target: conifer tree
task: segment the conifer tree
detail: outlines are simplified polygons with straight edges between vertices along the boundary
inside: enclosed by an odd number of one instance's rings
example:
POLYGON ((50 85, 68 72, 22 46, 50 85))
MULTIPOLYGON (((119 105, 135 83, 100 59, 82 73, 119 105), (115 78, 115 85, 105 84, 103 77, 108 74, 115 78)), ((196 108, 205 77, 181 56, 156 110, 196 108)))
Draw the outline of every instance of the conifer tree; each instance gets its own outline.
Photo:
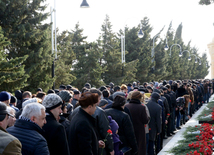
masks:
POLYGON ((25 61, 27 57, 27 55, 24 56, 19 58, 11 59, 10 60, 6 58, 6 56, 8 52, 6 49, 4 51, 4 47, 9 45, 11 43, 4 37, 2 29, 0 26, 0 66, 0 89, 1 91, 5 90, 11 92, 12 94, 15 90, 23 88, 25 85, 26 87, 26 83, 28 76, 29 75, 25 74, 24 68, 23 61, 25 61))
POLYGON ((84 37, 82 33, 83 31, 84 30, 79 28, 79 23, 77 23, 72 33, 72 40, 71 44, 76 57, 73 64, 71 74, 75 76, 77 78, 71 84, 80 89, 82 89, 82 88, 86 82, 88 82, 93 86, 99 87, 100 86, 104 84, 102 80, 101 75, 103 73, 103 69, 100 65, 100 59, 102 56, 100 52, 99 46, 95 43, 94 42, 89 44, 84 40, 88 37, 84 37))
POLYGON ((44 91, 48 90, 52 86, 53 80, 51 77, 51 67, 52 63, 51 54, 51 46, 49 24, 41 24, 48 17, 48 13, 44 13, 47 6, 42 4, 43 0, 35 0, 31 1, 27 0, 23 0, 19 1, 15 0, 2 0, 0 3, 0 13, 1 25, 4 32, 5 37, 12 43, 4 48, 9 50, 8 57, 9 59, 13 59, 27 55, 29 56, 24 62, 25 68, 24 68, 29 77, 27 80, 28 85, 23 89, 28 90, 35 92, 38 87, 42 87, 44 91))
POLYGON ((62 84, 71 84, 73 80, 77 79, 76 78, 75 76, 71 74, 72 67, 72 63, 73 65, 75 58, 76 60, 75 54, 72 49, 72 45, 71 47, 73 35, 71 32, 67 31, 63 31, 60 35, 57 36, 57 42, 61 43, 57 46, 58 50, 58 54, 57 59, 55 65, 55 79, 56 77, 55 83, 55 87, 57 88, 62 84))
POLYGON ((83 87, 86 82, 90 83, 93 86, 98 88, 99 87, 102 85, 104 85, 104 83, 101 78, 101 75, 103 72, 102 66, 100 66, 99 60, 101 56, 101 54, 99 51, 99 49, 97 43, 91 43, 87 45, 86 44, 85 54, 81 56, 81 59, 78 59, 78 63, 74 65, 74 70, 71 72, 76 76, 76 80, 72 82, 72 86, 73 85, 80 89, 83 87))
POLYGON ((152 73, 151 75, 151 68, 153 65, 151 61, 151 44, 150 46, 151 41, 150 36, 150 32, 152 31, 152 27, 150 25, 149 20, 146 16, 141 22, 142 26, 142 30, 144 33, 144 34, 143 38, 139 38, 138 39, 137 34, 140 28, 140 24, 136 29, 135 27, 129 30, 130 29, 126 28, 126 52, 127 50, 126 56, 126 60, 129 62, 138 60, 138 62, 136 68, 136 75, 135 79, 138 81, 142 82, 146 82, 152 80, 154 77, 152 73))

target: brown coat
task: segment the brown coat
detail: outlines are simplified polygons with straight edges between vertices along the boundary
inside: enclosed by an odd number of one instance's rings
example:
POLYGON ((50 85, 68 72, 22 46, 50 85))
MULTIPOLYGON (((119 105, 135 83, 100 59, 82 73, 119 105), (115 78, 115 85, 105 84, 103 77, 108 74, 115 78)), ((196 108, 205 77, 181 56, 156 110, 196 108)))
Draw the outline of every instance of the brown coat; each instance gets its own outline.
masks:
POLYGON ((131 100, 126 106, 129 110, 131 114, 132 118, 133 124, 135 135, 137 141, 138 147, 138 155, 146 155, 146 140, 145 129, 145 125, 148 124, 149 120, 149 117, 147 116, 146 109, 145 105, 142 105, 140 101, 136 99, 131 99, 131 100))
POLYGON ((0 140, 1 138, 0 149, 0 155, 22 155, 21 150, 22 146, 19 140, 18 139, 11 135, 1 127, 0 128, 0 138, 1 136, 0 140))

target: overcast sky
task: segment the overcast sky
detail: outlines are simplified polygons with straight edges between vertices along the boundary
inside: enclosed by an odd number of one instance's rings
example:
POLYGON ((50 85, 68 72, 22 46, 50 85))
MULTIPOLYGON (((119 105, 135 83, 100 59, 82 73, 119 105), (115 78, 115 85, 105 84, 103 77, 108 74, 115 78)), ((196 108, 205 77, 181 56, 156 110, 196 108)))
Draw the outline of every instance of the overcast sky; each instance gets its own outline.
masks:
MULTIPOLYGON (((182 37, 186 45, 191 39, 191 46, 196 46, 199 50, 199 52, 202 56, 202 53, 206 52, 208 56, 208 60, 210 61, 210 57, 208 51, 207 44, 211 42, 214 37, 214 5, 204 6, 198 4, 198 0, 86 0, 91 8, 80 8, 80 4, 82 3, 82 0, 56 0, 56 25, 60 31, 74 29, 75 24, 79 21, 80 27, 84 29, 83 34, 88 37, 87 41, 95 41, 98 37, 101 30, 101 26, 105 19, 106 14, 109 16, 114 32, 118 32, 120 28, 123 29, 125 25, 131 28, 138 25, 141 19, 146 16, 150 19, 150 23, 153 28, 151 35, 153 36, 159 32, 161 28, 165 25, 165 28, 161 34, 163 39, 171 20, 172 22, 172 27, 176 30, 181 21, 183 25, 183 32, 182 37)), ((54 7, 54 0, 47 0, 46 3, 49 4, 47 11, 50 11, 50 6, 54 7)), ((51 21, 49 18, 47 22, 51 21)))

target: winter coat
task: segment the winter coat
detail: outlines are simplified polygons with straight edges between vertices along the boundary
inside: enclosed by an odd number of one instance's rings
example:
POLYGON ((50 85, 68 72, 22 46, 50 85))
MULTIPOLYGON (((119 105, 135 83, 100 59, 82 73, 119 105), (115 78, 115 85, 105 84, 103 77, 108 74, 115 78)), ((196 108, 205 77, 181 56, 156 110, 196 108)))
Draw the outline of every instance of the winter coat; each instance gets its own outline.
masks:
POLYGON ((80 108, 79 109, 76 115, 72 118, 71 123, 69 129, 68 140, 70 151, 70 155, 98 155, 98 141, 95 130, 95 126, 96 122, 94 118, 83 110, 84 109, 80 108))
POLYGON ((161 133, 162 125, 162 117, 161 113, 162 109, 160 105, 159 106, 157 102, 158 98, 151 98, 151 100, 147 103, 147 107, 148 107, 151 119, 149 123, 150 132, 149 133, 149 140, 154 141, 155 141, 155 140, 157 133, 161 133))
POLYGON ((120 139, 122 143, 121 147, 128 147, 132 148, 132 152, 135 153, 137 152, 137 143, 132 122, 128 114, 121 108, 109 108, 111 109, 106 109, 105 111, 107 115, 112 117, 117 123, 119 125, 118 134, 120 139))
POLYGON ((70 114, 64 114, 64 112, 62 116, 61 114, 60 117, 59 123, 63 125, 65 129, 66 132, 66 134, 70 125, 70 121, 67 119, 69 115, 70 114))
MULTIPOLYGON (((96 119, 96 126, 98 133, 98 137, 99 141, 101 138, 101 140, 105 139, 105 138, 108 140, 105 143, 105 149, 103 150, 103 154, 106 155, 104 154, 109 154, 110 151, 111 153, 114 149, 112 136, 109 135, 107 137, 107 130, 111 129, 109 123, 109 121, 106 114, 103 109, 97 106, 95 112, 92 116, 96 119)), ((103 149, 99 149, 99 154, 101 154, 102 150, 103 149)))
POLYGON ((165 93, 164 92, 164 96, 167 100, 169 108, 170 113, 171 115, 173 111, 173 107, 171 102, 171 98, 169 94, 165 93))
POLYGON ((19 140, 15 137, 10 134, 6 131, 0 126, 0 142, 1 140, 0 145, 0 155, 22 155, 21 150, 22 146, 19 140))
POLYGON ((79 101, 76 99, 74 97, 71 104, 73 105, 73 109, 75 109, 76 105, 76 103, 79 101))
POLYGON ((134 130, 136 139, 137 139, 138 149, 138 155, 146 155, 146 141, 145 126, 149 121, 149 117, 147 116, 146 109, 145 105, 142 105, 140 101, 141 100, 135 99, 131 99, 130 101, 126 106, 129 110, 131 114, 133 123, 134 130))
POLYGON ((69 150, 67 141, 66 134, 64 126, 57 122, 57 121, 51 112, 50 113, 46 113, 46 119, 47 123, 43 126, 43 128, 45 131, 45 132, 44 136, 47 141, 49 150, 51 155, 57 155, 61 154, 63 155, 67 155, 69 154, 69 150))
POLYGON ((167 119, 168 114, 170 114, 170 112, 168 102, 166 98, 167 97, 161 96, 160 98, 163 102, 164 106, 165 118, 166 121, 167 119))
POLYGON ((15 122, 14 126, 8 128, 7 130, 9 133, 17 138, 18 138, 22 145, 22 155, 49 155, 49 152, 47 142, 43 136, 41 135, 45 133, 44 132, 38 125, 32 122, 25 120, 19 119, 15 122))
MULTIPOLYGON (((110 129, 109 122, 106 114, 103 109, 97 106, 96 107, 95 113, 91 116, 94 117, 96 119, 96 123, 97 137, 100 141, 101 140, 105 139, 107 134, 107 130, 110 129)), ((105 153, 109 152, 113 151, 114 147, 113 149, 113 141, 111 136, 109 136, 111 135, 107 136, 107 139, 104 151, 103 150, 103 154, 107 154, 105 153)), ((69 117, 71 121, 72 121, 72 120, 81 108, 82 107, 78 106, 69 117)), ((102 151, 102 149, 98 150, 101 151, 102 151)))

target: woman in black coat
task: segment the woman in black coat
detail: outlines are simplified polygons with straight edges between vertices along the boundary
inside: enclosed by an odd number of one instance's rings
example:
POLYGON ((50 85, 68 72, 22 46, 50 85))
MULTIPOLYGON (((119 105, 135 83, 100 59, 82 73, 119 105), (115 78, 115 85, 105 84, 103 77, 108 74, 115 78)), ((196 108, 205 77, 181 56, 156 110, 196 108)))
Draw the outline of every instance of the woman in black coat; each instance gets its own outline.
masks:
POLYGON ((93 115, 96 109, 96 104, 98 101, 98 95, 90 92, 84 92, 79 100, 79 104, 82 106, 79 109, 78 113, 72 118, 68 134, 68 141, 71 155, 98 155, 98 142, 95 130, 95 119, 90 115, 93 115))
POLYGON ((126 153, 129 154, 136 154, 137 152, 137 145, 136 138, 134 132, 133 125, 130 118, 128 114, 124 112, 124 106, 126 102, 126 101, 125 97, 121 96, 117 95, 119 96, 116 96, 112 105, 112 108, 108 109, 105 110, 105 111, 107 115, 112 117, 118 124, 119 125, 118 134, 120 139, 122 143, 121 148, 124 147, 128 147, 132 148, 131 152, 126 153))
POLYGON ((146 142, 145 125, 149 123, 149 118, 146 112, 146 107, 141 102, 141 98, 142 100, 143 94, 139 91, 134 91, 132 94, 131 100, 130 101, 126 106, 129 110, 131 114, 133 123, 134 131, 137 142, 138 148, 138 155, 146 155, 146 142))

